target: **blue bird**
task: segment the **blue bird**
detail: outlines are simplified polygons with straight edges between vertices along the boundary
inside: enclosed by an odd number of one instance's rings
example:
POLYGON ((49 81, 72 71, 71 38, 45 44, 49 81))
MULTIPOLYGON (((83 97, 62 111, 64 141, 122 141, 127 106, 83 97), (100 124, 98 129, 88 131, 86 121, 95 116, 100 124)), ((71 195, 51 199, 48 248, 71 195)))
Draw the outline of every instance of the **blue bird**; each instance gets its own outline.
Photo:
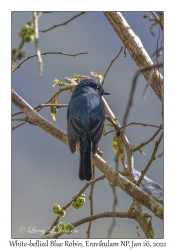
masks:
POLYGON ((67 133, 70 150, 73 154, 76 149, 76 142, 80 140, 80 153, 79 172, 79 176, 80 180, 86 180, 88 181, 92 179, 91 158, 91 147, 92 149, 92 153, 95 154, 98 148, 99 142, 101 138, 105 120, 105 110, 103 102, 101 98, 104 94, 109 95, 104 90, 101 84, 91 79, 85 79, 80 82, 75 88, 72 94, 67 111, 67 133))

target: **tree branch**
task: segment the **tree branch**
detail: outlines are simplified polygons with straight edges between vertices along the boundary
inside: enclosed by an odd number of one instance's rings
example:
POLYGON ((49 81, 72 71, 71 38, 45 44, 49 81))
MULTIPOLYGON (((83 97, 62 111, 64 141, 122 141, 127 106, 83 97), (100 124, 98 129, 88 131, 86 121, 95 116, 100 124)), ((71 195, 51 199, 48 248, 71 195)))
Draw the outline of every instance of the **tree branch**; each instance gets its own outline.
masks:
POLYGON ((141 174, 139 180, 137 182, 138 187, 141 183, 144 177, 150 166, 152 162, 155 158, 155 155, 157 151, 159 145, 163 137, 163 132, 162 132, 158 140, 156 141, 154 149, 150 159, 145 168, 142 172, 141 170, 141 174))
MULTIPOLYGON (((104 14, 126 47, 132 58, 140 69, 144 68, 145 67, 149 67, 153 65, 153 62, 144 48, 138 36, 136 36, 120 12, 104 12, 104 14)), ((163 79, 162 75, 158 72, 158 70, 154 68, 152 76, 149 83, 152 88, 161 101, 163 100, 163 79)), ((147 81, 148 81, 149 75, 149 71, 144 71, 142 72, 147 81)))
MULTIPOLYGON (((100 180, 102 180, 107 177, 104 175, 101 176, 86 183, 84 186, 73 199, 69 202, 67 202, 69 203, 62 208, 64 210, 65 210, 71 205, 72 201, 74 201, 86 190, 89 186, 94 184, 96 182, 100 180)), ((57 225, 60 218, 58 215, 57 217, 50 227, 49 228, 44 234, 45 235, 49 234, 49 233, 53 228, 53 227, 57 225)))
POLYGON ((40 50, 39 47, 39 40, 38 25, 38 20, 39 16, 43 13, 41 12, 38 13, 36 12, 33 13, 34 21, 35 37, 35 42, 36 54, 38 58, 39 66, 39 75, 42 76, 43 68, 43 63, 40 50))
MULTIPOLYGON (((163 63, 160 63, 160 64, 149 66, 144 68, 137 71, 134 77, 131 90, 129 99, 125 114, 123 120, 123 125, 125 126, 127 122, 127 118, 129 114, 131 107, 133 104, 134 94, 136 86, 138 76, 142 73, 150 70, 154 68, 163 66, 163 63)), ((149 76, 148 79, 150 82, 149 76)), ((152 70, 152 74, 153 76, 153 72, 152 70)))
MULTIPOLYGON (((161 204, 156 201, 151 197, 140 189, 133 183, 121 175, 116 171, 103 159, 98 155, 96 154, 92 156, 92 161, 95 166, 108 178, 109 182, 110 182, 119 187, 125 192, 141 203, 141 204, 145 206, 161 219, 163 218, 163 208, 161 204)), ((63 130, 57 128, 56 126, 49 122, 38 113, 25 101, 13 90, 12 91, 12 101, 22 112, 26 114, 26 118, 28 122, 39 127, 51 135, 65 144, 68 145, 68 140, 67 136, 63 130)), ((123 134, 122 136, 122 132, 121 130, 122 140, 127 140, 127 139, 123 134)), ((79 153, 79 143, 77 143, 77 147, 76 149, 79 153)), ((129 142, 127 142, 128 144, 129 146, 129 142)), ((129 159, 129 161, 131 160, 133 159, 129 159)))
POLYGON ((132 125, 141 125, 145 127, 146 126, 148 126, 160 128, 160 125, 150 124, 143 123, 133 122, 131 120, 131 122, 123 126, 115 132, 117 132, 117 133, 122 129, 125 127, 132 125))
POLYGON ((85 14, 85 12, 83 12, 79 13, 79 14, 72 17, 72 18, 65 22, 57 25, 54 25, 50 28, 43 30, 39 30, 39 31, 44 33, 53 29, 57 27, 59 27, 65 25, 73 20, 81 15, 85 14))
POLYGON ((140 148, 141 148, 146 145, 153 140, 154 140, 154 139, 158 133, 162 130, 162 126, 160 126, 160 127, 156 132, 150 139, 145 142, 143 142, 139 145, 133 148, 133 151, 135 151, 139 149, 140 148))
MULTIPOLYGON (((71 223, 74 227, 76 227, 90 221, 92 221, 103 218, 115 217, 122 218, 128 218, 136 220, 140 225, 142 229, 145 233, 147 238, 156 238, 152 227, 151 220, 149 222, 148 219, 150 216, 145 213, 140 214, 133 212, 104 212, 98 214, 83 218, 75 222, 71 223), (143 220, 144 218, 144 222, 143 224, 143 220)), ((56 238, 60 237, 63 233, 57 233, 53 235, 52 234, 51 238, 56 238)))
POLYGON ((114 62, 119 56, 123 48, 122 46, 119 52, 116 57, 112 60, 109 66, 104 75, 103 79, 102 84, 104 84, 105 79, 108 72, 114 62))
MULTIPOLYGON (((84 54, 88 54, 88 52, 82 52, 75 54, 71 54, 60 52, 44 52, 40 54, 42 55, 55 54, 59 54, 69 56, 73 56, 74 57, 78 55, 84 54)), ((26 58, 15 67, 12 71, 12 73, 18 68, 26 61, 29 59, 34 57, 38 55, 36 54, 29 56, 26 58)))
MULTIPOLYGON (((93 193, 95 182, 91 184, 90 193, 89 197, 90 203, 90 215, 93 215, 93 193)), ((86 230, 87 236, 87 238, 90 238, 90 231, 92 222, 90 220, 88 227, 87 232, 86 230)), ((93 179, 95 176, 95 167, 96 166, 92 165, 93 169, 93 179)))

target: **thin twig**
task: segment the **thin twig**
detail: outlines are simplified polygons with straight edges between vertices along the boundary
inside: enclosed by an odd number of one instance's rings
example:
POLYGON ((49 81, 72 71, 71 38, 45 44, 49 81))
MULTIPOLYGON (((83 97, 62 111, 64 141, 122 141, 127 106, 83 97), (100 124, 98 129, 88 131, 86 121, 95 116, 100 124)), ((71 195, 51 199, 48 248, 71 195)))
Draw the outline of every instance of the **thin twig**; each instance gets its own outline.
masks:
POLYGON ((158 133, 162 130, 162 126, 160 126, 160 127, 156 132, 150 139, 145 142, 143 142, 139 145, 133 148, 132 150, 134 151, 138 150, 138 149, 143 147, 153 140, 154 140, 154 139, 158 133))
MULTIPOLYGON (((95 183, 92 183, 91 185, 89 198, 90 202, 90 215, 93 215, 93 192, 95 183)), ((92 221, 90 221, 88 227, 86 234, 87 232, 87 238, 90 238, 90 232, 92 221)), ((93 180, 95 177, 95 167, 93 164, 93 180)))
POLYGON ((146 91, 149 86, 149 84, 147 82, 143 92, 142 98, 143 100, 146 99, 146 91))
POLYGON ((44 11, 41 13, 46 14, 48 14, 53 13, 58 11, 44 11))
POLYGON ((44 33, 53 29, 57 27, 59 27, 65 25, 73 20, 81 15, 85 14, 85 12, 83 12, 79 13, 79 14, 72 17, 72 18, 65 22, 57 25, 54 25, 50 28, 43 30, 39 30, 39 32, 43 32, 44 33))
POLYGON ((12 127, 12 131, 13 130, 25 124, 26 123, 28 123, 26 121, 14 127, 12 127))
MULTIPOLYGON (((142 99, 146 99, 146 91, 149 85, 150 85, 150 81, 152 77, 153 73, 153 69, 152 69, 148 78, 148 81, 145 87, 143 92, 142 99)), ((158 51, 158 46, 160 35, 160 29, 159 31, 156 47, 156 51, 158 51)), ((158 64, 158 58, 159 54, 157 52, 156 54, 156 60, 154 62, 155 65, 158 64)))
POLYGON ((126 125, 127 121, 127 118, 129 114, 131 106, 133 105, 134 94, 137 81, 138 76, 145 71, 152 70, 154 68, 158 67, 162 67, 163 65, 163 63, 161 63, 157 65, 152 65, 144 68, 137 71, 134 77, 131 90, 129 99, 125 114, 123 120, 123 126, 126 125))
MULTIPOLYGON (((32 108, 35 110, 39 109, 43 107, 49 107, 53 106, 57 108, 68 107, 68 104, 40 104, 37 106, 32 108)), ((13 114, 12 113, 12 117, 18 115, 18 114, 22 114, 24 112, 18 111, 20 112, 17 112, 13 114)))
MULTIPOLYGON (((86 183, 85 185, 78 193, 74 198, 63 207, 61 208, 64 210, 66 210, 71 204, 71 203, 77 199, 89 186, 100 180, 102 180, 107 177, 104 175, 101 176, 86 183)), ((57 225, 60 218, 59 216, 58 216, 49 228, 44 234, 45 235, 47 235, 53 228, 53 227, 57 225)))
MULTIPOLYGON (((110 227, 108 231, 108 235, 107 238, 111 238, 112 232, 116 224, 116 218, 114 215, 112 218, 112 222, 110 227)), ((116 189, 116 185, 113 189, 112 187, 113 193, 113 207, 112 211, 115 213, 117 202, 116 189)))
POLYGON ((158 140, 156 141, 154 149, 150 159, 145 168, 142 172, 141 170, 141 174, 138 181, 137 182, 138 187, 142 181, 144 177, 144 176, 148 170, 150 166, 153 161, 154 159, 155 161, 155 155, 157 151, 159 145, 163 137, 163 132, 162 132, 158 140))
POLYGON ((154 15, 154 17, 158 20, 156 21, 160 21, 159 17, 157 16, 155 12, 151 11, 152 15, 154 15))
POLYGON ((159 158, 163 156, 164 151, 161 152, 161 153, 156 156, 159 157, 159 158))
POLYGON ((57 108, 66 107, 68 107, 68 104, 39 104, 37 108, 44 107, 48 107, 53 106, 57 108))
MULTIPOLYGON (((69 56, 73 56, 74 57, 78 55, 84 54, 88 54, 88 52, 82 52, 75 54, 71 54, 60 52, 44 52, 40 54, 42 55, 55 54, 59 54, 69 56)), ((38 55, 36 54, 29 56, 26 58, 15 67, 12 71, 12 73, 18 68, 22 65, 20 64, 22 64, 29 59, 34 57, 38 55)))
MULTIPOLYGON (((113 192, 113 204, 112 211, 115 212, 116 212, 117 200, 117 186, 115 186, 112 188, 113 192)), ((110 227, 108 231, 108 237, 106 238, 111 238, 112 232, 114 230, 116 223, 116 219, 115 215, 112 219, 112 222, 110 227)), ((116 162, 115 166, 115 170, 118 171, 119 169, 119 162, 118 157, 119 159, 119 155, 118 152, 115 158, 115 162, 116 162)), ((129 173, 128 174, 129 176, 129 173)))
POLYGON ((122 46, 119 52, 116 57, 112 60, 109 66, 104 75, 103 79, 102 84, 104 84, 105 79, 108 72, 114 62, 119 56, 123 48, 122 46))
POLYGON ((155 19, 155 21, 156 21, 160 24, 162 31, 163 29, 163 27, 160 19, 156 14, 155 12, 151 11, 152 15, 154 15, 155 19))
POLYGON ((124 57, 126 57, 126 46, 124 46, 124 57))
MULTIPOLYGON (((113 217, 124 218, 128 218, 133 219, 138 222, 140 226, 145 234, 147 238, 156 238, 154 231, 152 227, 151 221, 150 221, 147 219, 151 216, 145 213, 126 212, 104 212, 102 213, 97 214, 87 217, 83 218, 75 222, 70 223, 75 227, 77 227, 87 222, 96 220, 97 219, 113 217)), ((57 233, 53 235, 52 234, 51 238, 56 238, 60 237, 63 233, 57 233)))
POLYGON ((114 130, 111 130, 105 133, 104 136, 105 136, 110 133, 112 132, 116 132, 115 128, 114 130))
MULTIPOLYGON (((148 87, 149 85, 150 87, 150 83, 153 73, 153 69, 152 69, 149 75, 147 84, 146 85, 143 92, 142 99, 146 99, 146 91, 148 87)), ((158 44, 160 36, 160 29, 159 31, 156 47, 156 51, 158 51, 158 44)), ((156 58, 154 62, 155 65, 158 65, 158 56, 159 56, 157 52, 156 54, 156 58)), ((159 68, 158 69, 159 71, 159 68)))
MULTIPOLYGON (((134 219, 134 214, 133 214, 130 212, 105 212, 97 214, 91 216, 85 217, 75 222, 70 223, 75 227, 76 227, 85 223, 87 223, 87 222, 96 220, 102 218, 116 217, 123 218, 129 218, 134 219)), ((51 238, 57 238, 61 236, 64 232, 60 232, 62 233, 57 233, 51 236, 51 238)), ((45 232, 44 235, 46 234, 45 232)))
MULTIPOLYGON (((19 54, 24 44, 24 42, 22 38, 17 49, 16 50, 15 54, 13 55, 12 60, 13 61, 15 62, 16 61, 19 54)), ((13 71, 12 70, 12 72, 13 72, 13 71)))
MULTIPOLYGON (((55 96, 63 91, 65 91, 70 89, 75 86, 71 85, 70 86, 63 88, 56 92, 46 103, 47 104, 40 104, 32 109, 36 110, 38 113, 43 107, 48 106, 57 106, 58 108, 62 107, 66 107, 69 105, 65 104, 53 104, 55 105, 51 104, 48 104, 55 96)), ((12 113, 12 117, 19 114, 20 114, 24 113, 20 111, 18 112, 17 112, 13 114, 12 113)), ((24 123, 22 123, 19 125, 12 128, 12 130, 13 130, 26 123, 25 121, 24 123)))
POLYGON ((163 50, 164 47, 162 43, 161 47, 154 52, 153 53, 151 56, 153 56, 157 54, 158 55, 160 55, 162 50, 163 50))
POLYGON ((162 127, 162 125, 148 124, 143 123, 133 122, 131 120, 131 122, 123 126, 116 131, 117 133, 122 129, 125 127, 132 125, 141 125, 145 127, 146 126, 148 126, 160 128, 161 125, 162 127))
POLYGON ((38 58, 39 66, 39 75, 42 76, 43 68, 43 63, 40 50, 39 47, 39 40, 38 25, 38 19, 40 15, 41 17, 42 12, 36 13, 38 12, 34 12, 33 15, 34 21, 35 37, 35 45, 36 53, 38 58))
POLYGON ((26 117, 22 118, 12 118, 12 121, 26 121, 26 117))

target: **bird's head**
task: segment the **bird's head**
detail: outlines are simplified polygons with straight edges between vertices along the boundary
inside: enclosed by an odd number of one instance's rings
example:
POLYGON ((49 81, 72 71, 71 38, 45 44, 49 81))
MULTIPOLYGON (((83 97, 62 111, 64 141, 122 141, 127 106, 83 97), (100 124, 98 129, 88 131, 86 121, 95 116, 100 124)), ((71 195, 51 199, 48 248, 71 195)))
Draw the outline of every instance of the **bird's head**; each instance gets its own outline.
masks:
POLYGON ((92 79, 84 79, 86 80, 82 80, 78 85, 80 88, 89 87, 96 91, 97 92, 102 96, 103 95, 110 95, 110 93, 105 92, 103 88, 103 85, 100 83, 99 83, 92 79))

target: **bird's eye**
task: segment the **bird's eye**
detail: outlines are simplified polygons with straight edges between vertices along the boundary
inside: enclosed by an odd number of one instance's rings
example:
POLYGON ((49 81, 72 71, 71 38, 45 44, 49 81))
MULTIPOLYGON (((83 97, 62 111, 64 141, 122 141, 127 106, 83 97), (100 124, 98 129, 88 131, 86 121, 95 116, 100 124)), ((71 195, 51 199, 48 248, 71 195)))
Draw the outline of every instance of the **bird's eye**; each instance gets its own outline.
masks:
POLYGON ((95 90, 96 88, 96 91, 100 92, 98 91, 100 91, 100 87, 96 86, 95 90))

